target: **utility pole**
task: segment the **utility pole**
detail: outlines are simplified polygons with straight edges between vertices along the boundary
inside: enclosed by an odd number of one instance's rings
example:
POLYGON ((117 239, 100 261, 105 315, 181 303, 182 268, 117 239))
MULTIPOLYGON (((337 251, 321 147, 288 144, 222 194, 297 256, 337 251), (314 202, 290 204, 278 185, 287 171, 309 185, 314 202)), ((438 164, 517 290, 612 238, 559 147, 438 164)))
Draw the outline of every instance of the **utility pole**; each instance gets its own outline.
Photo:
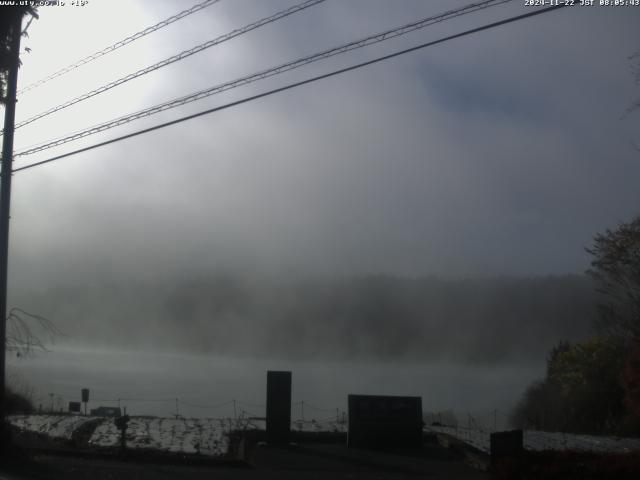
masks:
POLYGON ((0 189, 0 430, 4 425, 4 419, 6 415, 6 404, 5 400, 6 378, 5 364, 6 350, 7 291, 8 259, 9 225, 11 186, 11 177, 13 154, 13 146, 15 115, 18 69, 23 10, 15 8, 11 9, 7 8, 6 11, 14 15, 11 26, 10 55, 10 67, 7 77, 7 83, 3 142, 2 149, 0 189))

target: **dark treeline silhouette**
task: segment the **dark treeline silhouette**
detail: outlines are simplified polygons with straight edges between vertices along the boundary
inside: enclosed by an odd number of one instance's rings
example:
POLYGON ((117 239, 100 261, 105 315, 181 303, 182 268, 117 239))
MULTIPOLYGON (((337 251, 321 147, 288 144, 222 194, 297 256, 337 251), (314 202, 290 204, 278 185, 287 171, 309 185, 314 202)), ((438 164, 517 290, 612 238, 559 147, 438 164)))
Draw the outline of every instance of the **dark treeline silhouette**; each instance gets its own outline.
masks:
POLYGON ((527 389, 522 398, 511 414, 511 422, 515 427, 541 430, 599 434, 606 433, 636 434, 637 422, 626 420, 627 412, 624 405, 624 391, 621 375, 626 355, 624 349, 610 338, 604 337, 593 337, 578 343, 561 342, 551 350, 547 360, 547 369, 545 378, 535 382, 527 389))
POLYGON ((560 341, 548 354, 546 376, 529 387, 513 412, 511 420, 514 426, 550 430, 559 430, 586 433, 620 433, 626 435, 640 435, 640 215, 629 221, 595 236, 593 247, 586 249, 592 258, 589 276, 593 279, 598 300, 597 315, 590 338, 575 342, 560 341))
POLYGON ((226 274, 212 274, 170 282, 108 282, 79 286, 58 287, 44 292, 30 292, 22 301, 38 311, 45 312, 69 335, 77 339, 122 346, 145 344, 149 346, 183 349, 188 352, 321 358, 426 358, 445 357, 459 360, 492 362, 513 359, 540 361, 559 338, 579 339, 586 334, 595 313, 595 298, 590 280, 583 276, 573 275, 523 279, 507 278, 463 280, 413 279, 384 276, 279 279, 226 274))
POLYGON ((32 399, 25 394, 14 391, 9 388, 7 388, 5 393, 6 397, 6 411, 10 414, 24 414, 33 413, 35 409, 32 402, 32 399))

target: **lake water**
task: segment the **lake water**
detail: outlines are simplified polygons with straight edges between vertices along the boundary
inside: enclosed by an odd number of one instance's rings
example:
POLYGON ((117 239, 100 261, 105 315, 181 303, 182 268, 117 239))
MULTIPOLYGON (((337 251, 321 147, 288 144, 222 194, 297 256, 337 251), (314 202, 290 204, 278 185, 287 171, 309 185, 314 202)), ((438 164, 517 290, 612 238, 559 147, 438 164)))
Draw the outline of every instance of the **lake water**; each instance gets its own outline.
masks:
POLYGON ((332 362, 239 358, 143 352, 126 352, 63 347, 57 347, 54 351, 25 358, 8 358, 9 380, 20 390, 31 389, 34 403, 46 410, 66 408, 68 401, 79 401, 81 388, 90 388, 89 409, 99 406, 126 406, 128 414, 170 416, 177 414, 189 417, 228 417, 236 415, 263 416, 266 392, 266 370, 289 370, 293 372, 293 418, 322 419, 333 417, 346 410, 348 393, 422 396, 423 412, 453 410, 464 425, 471 421, 490 427, 497 421, 499 427, 506 425, 506 416, 530 382, 544 375, 544 364, 465 365, 448 362, 332 362))

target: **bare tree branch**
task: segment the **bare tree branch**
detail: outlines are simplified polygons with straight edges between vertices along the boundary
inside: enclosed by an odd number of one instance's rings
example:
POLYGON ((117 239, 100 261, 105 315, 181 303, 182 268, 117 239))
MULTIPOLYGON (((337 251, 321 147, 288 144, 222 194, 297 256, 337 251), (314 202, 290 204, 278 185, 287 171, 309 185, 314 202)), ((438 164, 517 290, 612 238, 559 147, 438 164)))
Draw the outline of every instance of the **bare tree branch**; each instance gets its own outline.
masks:
POLYGON ((54 343, 56 337, 65 335, 57 328, 53 322, 42 316, 30 313, 20 308, 15 307, 10 310, 7 320, 6 349, 9 351, 16 352, 16 356, 24 356, 32 354, 36 350, 48 352, 47 343, 54 343))

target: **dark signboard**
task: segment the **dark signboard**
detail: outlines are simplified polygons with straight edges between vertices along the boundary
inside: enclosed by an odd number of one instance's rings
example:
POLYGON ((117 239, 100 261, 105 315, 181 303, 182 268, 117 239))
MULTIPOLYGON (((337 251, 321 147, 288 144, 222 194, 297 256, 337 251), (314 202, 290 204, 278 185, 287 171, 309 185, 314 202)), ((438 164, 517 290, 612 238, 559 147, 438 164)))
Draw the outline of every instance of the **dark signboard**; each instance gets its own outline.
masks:
POLYGON ((81 390, 82 402, 87 403, 89 400, 89 389, 84 388, 84 389, 81 390))
POLYGON ((292 374, 288 371, 267 371, 266 426, 267 442, 274 444, 288 443, 290 439, 291 415, 291 396, 292 374))
POLYGON ((357 395, 348 395, 349 418, 348 423, 348 447, 353 448, 394 449, 419 449, 422 445, 422 429, 423 425, 421 397, 357 395))
POLYGON ((492 463, 495 463, 498 459, 506 457, 512 457, 517 458, 523 453, 523 430, 515 430, 513 431, 497 432, 490 434, 490 450, 492 463))
POLYGON ((107 407, 101 406, 90 411, 91 416, 112 417, 117 417, 121 416, 121 411, 120 407, 107 407))
POLYGON ((79 402, 70 401, 68 405, 69 411, 69 412, 74 413, 80 413, 81 411, 81 403, 79 402))

